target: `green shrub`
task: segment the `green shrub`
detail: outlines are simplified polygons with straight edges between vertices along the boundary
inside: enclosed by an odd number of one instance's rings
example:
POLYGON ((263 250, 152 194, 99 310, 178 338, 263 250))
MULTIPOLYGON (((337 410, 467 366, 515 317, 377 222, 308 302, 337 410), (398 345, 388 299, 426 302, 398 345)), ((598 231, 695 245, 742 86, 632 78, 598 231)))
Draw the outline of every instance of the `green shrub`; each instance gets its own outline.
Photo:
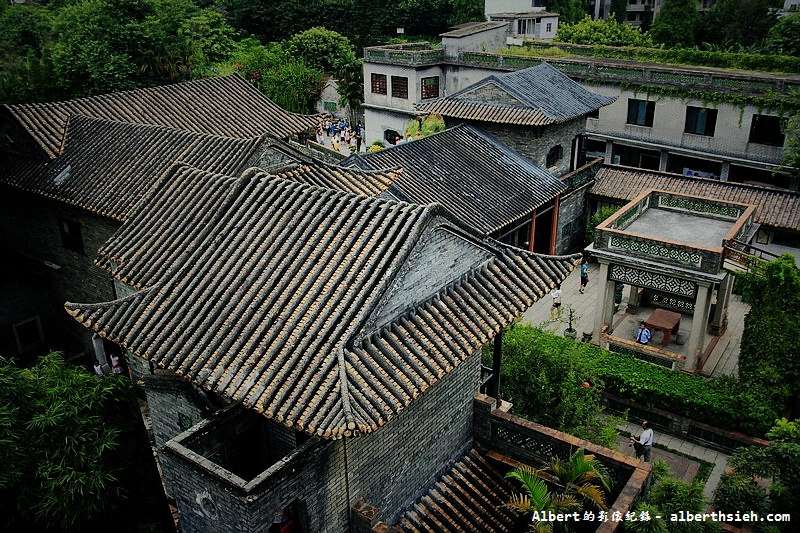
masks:
POLYGON ((777 408, 768 401, 769 395, 756 386, 745 386, 732 376, 709 379, 673 371, 637 360, 631 356, 612 353, 593 345, 563 338, 529 326, 513 325, 504 335, 501 392, 524 416, 558 429, 563 425, 574 428, 583 425, 579 420, 587 418, 592 411, 586 402, 597 400, 595 389, 599 387, 609 393, 649 407, 667 408, 670 412, 723 429, 762 437, 780 417, 777 408), (590 389, 580 390, 585 380, 591 385, 590 389))

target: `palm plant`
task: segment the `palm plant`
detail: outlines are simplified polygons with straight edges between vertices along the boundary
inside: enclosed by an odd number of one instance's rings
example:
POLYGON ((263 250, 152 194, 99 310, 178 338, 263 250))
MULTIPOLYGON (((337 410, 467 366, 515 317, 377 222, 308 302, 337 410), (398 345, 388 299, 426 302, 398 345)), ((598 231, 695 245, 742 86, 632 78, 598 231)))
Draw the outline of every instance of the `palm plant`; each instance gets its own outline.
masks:
POLYGON ((582 447, 572 454, 568 460, 564 461, 557 457, 553 458, 550 464, 543 471, 552 475, 563 489, 563 494, 578 499, 586 505, 594 506, 605 511, 609 510, 605 500, 605 494, 611 490, 611 481, 607 469, 592 455, 587 455, 582 447))
MULTIPOLYGON (((523 493, 513 494, 505 507, 524 515, 528 515, 537 512, 569 513, 581 510, 581 503, 569 494, 552 494, 547 485, 539 476, 539 471, 526 465, 522 465, 508 472, 505 478, 516 479, 521 483, 523 493)), ((531 523, 533 531, 537 533, 552 533, 554 524, 547 521, 536 520, 531 523)))
MULTIPOLYGON (((611 488, 611 481, 607 469, 592 455, 585 454, 585 450, 581 448, 572 454, 568 460, 564 461, 556 457, 543 469, 535 469, 524 464, 508 472, 505 477, 518 480, 522 485, 522 492, 511 496, 505 507, 524 515, 530 515, 536 512, 570 513, 581 510, 584 506, 595 507, 608 512, 605 495, 611 488), (556 491, 551 491, 546 482, 541 478, 546 478, 559 487, 556 491)), ((531 522, 533 531, 537 533, 552 533, 555 525, 566 528, 567 524, 562 522, 554 523, 541 520, 531 522)))

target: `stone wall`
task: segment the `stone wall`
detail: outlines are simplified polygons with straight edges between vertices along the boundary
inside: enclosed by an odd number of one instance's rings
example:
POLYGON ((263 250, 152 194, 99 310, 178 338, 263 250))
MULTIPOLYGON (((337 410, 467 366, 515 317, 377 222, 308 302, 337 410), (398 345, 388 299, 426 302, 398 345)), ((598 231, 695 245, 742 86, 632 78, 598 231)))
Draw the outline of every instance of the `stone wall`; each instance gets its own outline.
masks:
POLYGON ((558 176, 569 173, 572 153, 572 145, 574 138, 583 133, 585 119, 574 120, 563 124, 541 127, 518 126, 502 124, 446 119, 446 126, 450 128, 461 122, 468 122, 481 130, 491 135, 514 151, 528 159, 536 165, 558 176), (564 155, 549 169, 546 164, 549 151, 556 145, 561 145, 564 155))
POLYGON ((590 180, 573 190, 569 191, 560 197, 555 255, 561 255, 584 249, 585 231, 587 221, 588 199, 591 188, 595 180, 590 180))
POLYGON ((214 407, 203 392, 199 391, 187 380, 166 371, 158 371, 157 373, 143 376, 140 381, 147 399, 154 436, 158 447, 162 446, 168 441, 201 421, 211 412, 214 407))
POLYGON ((346 531, 350 529, 350 507, 360 499, 380 510, 375 519, 389 522, 396 517, 422 493, 470 447, 472 436, 472 398, 479 385, 480 359, 477 353, 434 385, 406 409, 372 434, 333 441, 323 441, 314 436, 250 481, 241 479, 193 450, 192 442, 214 431, 212 422, 204 421, 165 445, 162 451, 162 464, 165 476, 181 513, 182 531, 264 531, 272 522, 273 516, 284 508, 292 505, 303 512, 297 518, 311 531, 346 531))
POLYGON ((41 281, 50 295, 49 310, 41 309, 42 314, 52 313, 54 320, 44 333, 46 340, 51 348, 70 352, 91 351, 91 333, 76 322, 63 308, 65 302, 93 302, 108 301, 114 298, 110 277, 92 263, 98 249, 121 226, 117 222, 90 213, 78 208, 31 194, 4 187, 0 196, 0 237, 2 244, 40 263, 48 279, 41 281), (59 218, 80 225, 85 254, 81 254, 63 247, 59 229, 59 218))

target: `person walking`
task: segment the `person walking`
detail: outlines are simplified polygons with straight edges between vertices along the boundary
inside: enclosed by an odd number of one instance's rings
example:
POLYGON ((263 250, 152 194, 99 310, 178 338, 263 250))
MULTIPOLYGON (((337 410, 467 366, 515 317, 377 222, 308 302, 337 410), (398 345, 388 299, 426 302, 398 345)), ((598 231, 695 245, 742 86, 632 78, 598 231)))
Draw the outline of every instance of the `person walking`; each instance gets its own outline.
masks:
POLYGON ((642 421, 643 430, 638 439, 632 436, 631 440, 634 447, 634 452, 636 457, 642 459, 646 462, 651 462, 651 454, 654 437, 654 432, 647 420, 642 421))
POLYGON ((644 321, 641 321, 638 329, 636 335, 636 342, 640 344, 647 345, 652 336, 651 332, 644 321))
POLYGON ((588 272, 589 270, 588 265, 588 261, 584 258, 582 261, 580 268, 580 287, 579 291, 582 295, 585 291, 585 289, 589 281, 589 277, 588 272))
POLYGON ((562 302, 562 292, 559 284, 557 284, 550 293, 552 301, 550 312, 551 319, 555 318, 556 314, 560 315, 560 310, 562 302))

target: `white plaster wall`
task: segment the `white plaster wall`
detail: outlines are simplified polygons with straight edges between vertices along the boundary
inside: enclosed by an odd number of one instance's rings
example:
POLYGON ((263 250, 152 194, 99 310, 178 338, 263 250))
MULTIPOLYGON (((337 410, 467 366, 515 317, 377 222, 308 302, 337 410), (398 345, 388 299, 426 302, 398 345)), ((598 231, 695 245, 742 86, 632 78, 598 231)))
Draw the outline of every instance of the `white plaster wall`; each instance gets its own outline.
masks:
MULTIPOLYGON (((699 100, 685 100, 667 97, 651 98, 655 102, 655 111, 652 128, 627 124, 628 99, 633 98, 647 101, 647 96, 607 85, 601 86, 586 86, 595 93, 611 96, 618 96, 617 100, 610 105, 600 109, 598 119, 588 118, 586 132, 620 137, 689 150, 694 150, 750 159, 771 163, 780 163, 782 148, 748 142, 753 115, 759 113, 755 106, 745 106, 743 111, 737 106, 724 103, 716 104, 703 102, 699 100), (687 106, 716 108, 718 112, 714 136, 707 136, 684 133, 687 106)), ((764 110, 763 114, 771 114, 764 110)))
POLYGON ((534 2, 531 0, 485 0, 485 15, 497 13, 520 12, 528 12, 532 10, 534 2))

